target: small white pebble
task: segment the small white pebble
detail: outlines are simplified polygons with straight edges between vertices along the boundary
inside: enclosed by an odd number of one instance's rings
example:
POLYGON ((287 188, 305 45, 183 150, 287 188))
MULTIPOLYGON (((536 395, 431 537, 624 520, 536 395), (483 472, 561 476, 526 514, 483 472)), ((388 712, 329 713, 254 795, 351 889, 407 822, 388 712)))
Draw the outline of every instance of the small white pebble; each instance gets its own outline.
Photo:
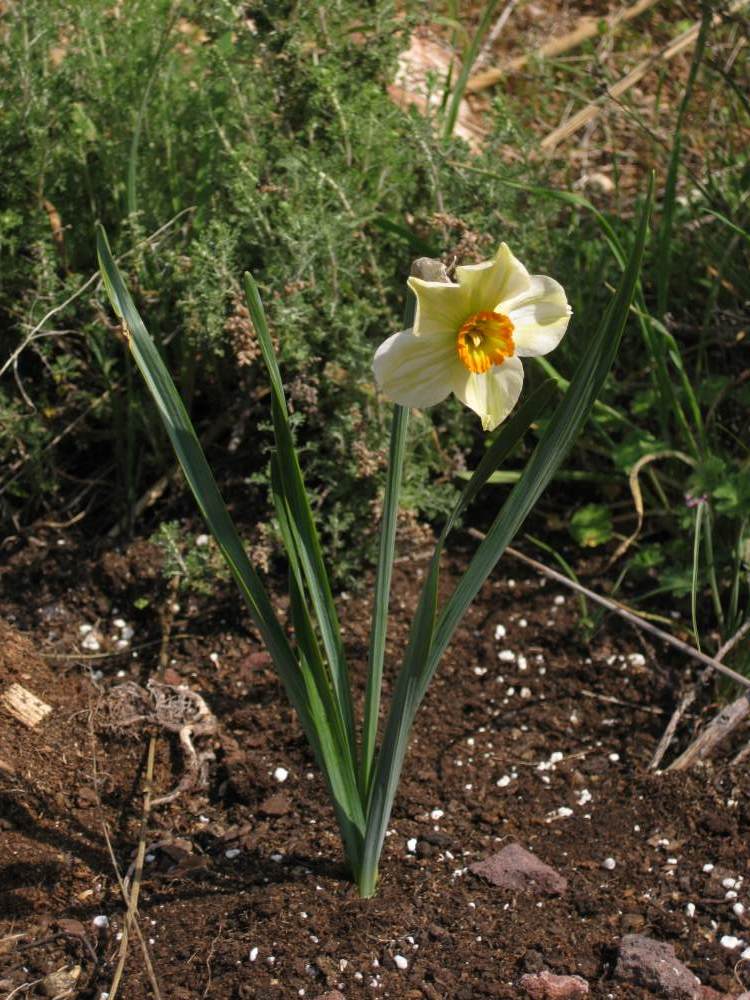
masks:
POLYGON ((528 666, 528 661, 526 657, 520 654, 517 658, 517 665, 519 670, 523 671, 527 670, 528 666))
POLYGON ((207 546, 210 540, 208 534, 200 534, 196 536, 195 542, 196 546, 201 547, 207 546))
POLYGON ((514 662, 516 658, 515 654, 512 650, 508 649, 503 649, 498 654, 498 659, 502 662, 514 662))
POLYGON ((573 815, 573 811, 570 807, 562 806, 548 814, 548 820, 559 818, 568 818, 573 815))
POLYGON ((730 901, 737 898, 738 894, 736 890, 728 890, 725 894, 725 900, 730 901))
POLYGON ((556 595, 554 598, 554 603, 556 606, 560 606, 564 604, 565 602, 565 597, 562 595, 556 595))
POLYGON ((224 851, 225 857, 230 860, 237 858, 241 853, 240 849, 236 848, 230 848, 224 851))
POLYGON ((669 865, 677 865, 679 860, 675 857, 668 857, 665 862, 669 865))
POLYGON ((617 763, 620 759, 620 755, 618 753, 614 752, 608 755, 608 760, 613 763, 617 763))
POLYGON ((83 640, 81 644, 82 648, 94 652, 98 651, 100 648, 100 644, 99 640, 94 632, 88 632, 83 640))
POLYGON ((520 693, 521 699, 527 699, 531 698, 532 694, 531 689, 527 687, 522 687, 520 693))
POLYGON ((394 962, 397 967, 402 971, 408 969, 408 960, 404 957, 398 954, 394 956, 394 962))
POLYGON ((145 856, 144 860, 148 863, 153 863, 155 859, 155 855, 151 853, 146 853, 145 856))
POLYGON ((745 911, 744 905, 740 902, 735 902, 732 907, 734 914, 738 917, 742 917, 745 911))
POLYGON ((705 873, 710 873, 714 868, 715 867, 713 863, 707 863, 703 865, 702 870, 705 873))
POLYGON ((258 956, 259 951, 258 947, 253 947, 249 953, 249 959, 251 962, 255 962, 258 956))
POLYGON ((441 819, 444 815, 444 811, 438 808, 434 808, 430 814, 430 818, 434 821, 441 819))
POLYGON ((633 653, 628 655, 627 659, 630 664, 635 667, 640 667, 644 666, 646 662, 645 658, 642 654, 638 653, 633 653))
POLYGON ((731 877, 727 877, 722 880, 722 887, 726 889, 733 889, 736 884, 736 879, 731 877))
POLYGON ((273 775, 276 780, 281 783, 287 780, 289 773, 287 769, 281 766, 279 766, 274 770, 273 775))
POLYGON ((738 938, 732 935, 723 935, 720 939, 721 946, 727 949, 732 950, 743 944, 743 942, 738 938))
POLYGON ((266 962, 269 966, 275 964, 276 958, 272 955, 267 957, 266 962))
POLYGON ((92 920, 92 924, 96 927, 102 929, 108 927, 109 923, 107 915, 102 914, 95 916, 92 920))
POLYGON ((134 628, 126 624, 121 630, 121 640, 125 642, 129 642, 133 637, 135 633, 134 628))
POLYGON ((283 861, 283 855, 279 853, 272 853, 270 856, 271 861, 278 864, 283 861))
POLYGON ((417 845, 417 837, 409 838, 406 843, 407 849, 410 853, 415 853, 417 845))
POLYGON ((520 627, 525 628, 528 626, 528 622, 525 618, 521 618, 518 623, 520 627))
POLYGON ((581 807, 587 804, 593 799, 591 792, 587 789, 583 789, 577 793, 578 803, 581 807))
POLYGON ((511 780, 510 776, 504 775, 496 781, 496 785, 501 788, 506 787, 510 784, 511 780))
POLYGON ((115 628, 121 629, 125 628, 127 624, 125 620, 121 618, 116 618, 112 621, 115 628))
POLYGON ((495 640, 499 640, 506 636, 506 628, 502 624, 498 624, 495 628, 494 636, 495 640))
POLYGON ((693 918, 695 916, 696 908, 694 903, 688 902, 686 905, 685 910, 686 914, 689 918, 693 918))
POLYGON ((468 907, 472 909, 476 909, 476 903, 472 901, 470 901, 467 905, 468 905, 468 907))
POLYGON ((479 677, 486 675, 488 671, 486 667, 475 666, 473 669, 474 674, 479 677))
POLYGON ((750 961, 750 945, 741 952, 741 959, 746 961, 750 961))
POLYGON ((604 859, 602 863, 602 867, 607 870, 610 871, 614 870, 616 866, 616 862, 614 858, 609 857, 604 859))

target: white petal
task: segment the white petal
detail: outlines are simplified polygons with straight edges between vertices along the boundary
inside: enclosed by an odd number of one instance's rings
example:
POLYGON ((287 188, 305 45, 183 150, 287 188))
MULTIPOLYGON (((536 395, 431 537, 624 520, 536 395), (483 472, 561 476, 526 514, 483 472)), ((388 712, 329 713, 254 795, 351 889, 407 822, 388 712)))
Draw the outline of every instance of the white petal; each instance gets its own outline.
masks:
POLYGON ((466 291, 456 284, 423 280, 415 277, 410 277, 407 283, 417 296, 417 305, 413 330, 415 336, 421 336, 451 332, 455 335, 470 313, 468 298, 466 291))
POLYGON ((562 286, 551 278, 536 274, 531 280, 531 286, 528 291, 500 304, 499 310, 510 318, 514 326, 513 337, 517 353, 520 357, 545 355, 557 347, 567 328, 572 313, 562 286))
POLYGON ((456 351, 454 335, 418 337, 408 330, 393 335, 380 345, 374 357, 373 368, 378 386, 389 399, 403 406, 428 407, 442 400, 451 392, 457 368, 464 370, 456 351))
POLYGON ((469 315, 479 311, 494 311, 501 301, 515 297, 529 289, 531 279, 527 270, 511 252, 504 242, 493 260, 474 265, 456 267, 457 280, 469 297, 469 315))
POLYGON ((491 431, 506 418, 513 408, 520 394, 524 378, 522 362, 516 357, 508 357, 501 366, 494 366, 484 373, 480 374, 469 372, 462 364, 453 383, 453 391, 460 400, 480 416, 484 430, 491 431))

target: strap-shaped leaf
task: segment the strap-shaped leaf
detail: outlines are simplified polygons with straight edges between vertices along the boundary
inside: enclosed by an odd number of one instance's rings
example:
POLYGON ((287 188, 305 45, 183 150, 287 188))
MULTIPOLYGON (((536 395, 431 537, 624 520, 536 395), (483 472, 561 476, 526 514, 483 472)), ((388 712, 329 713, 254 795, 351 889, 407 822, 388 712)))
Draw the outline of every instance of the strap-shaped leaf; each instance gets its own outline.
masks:
POLYGON ((383 740, 369 791, 367 814, 367 830, 359 890, 365 895, 373 894, 377 877, 377 865, 401 771, 413 720, 426 688, 424 669, 432 645, 437 607, 440 562, 444 544, 457 519, 475 498, 495 469, 513 449, 531 425, 543 411, 556 389, 552 380, 546 382, 531 395, 508 422, 502 425, 459 498, 444 527, 435 548, 413 623, 408 646, 394 691, 383 740))
MULTIPOLYGON (((403 668, 398 679, 380 753, 377 761, 367 813, 367 828, 359 890, 365 895, 374 893, 377 876, 377 864, 390 815, 408 743, 408 736, 417 709, 457 626, 482 585, 563 460, 590 411, 609 371, 617 351, 638 277, 646 238, 653 186, 652 180, 631 254, 615 297, 607 309, 590 348, 580 362, 569 388, 552 417, 519 481, 513 489, 446 606, 432 634, 437 587, 437 563, 441 539, 422 594, 403 668)), ((486 479, 492 470, 485 466, 481 475, 486 479)))
POLYGON ((351 754, 356 760, 356 745, 353 704, 339 623, 315 525, 288 419, 288 412, 280 372, 270 336, 257 284, 249 273, 244 274, 244 284, 248 308, 256 332, 272 386, 272 411, 280 484, 300 541, 298 556, 304 575, 307 592, 313 605, 336 695, 347 730, 351 754))
POLYGON ((112 257, 104 230, 100 227, 97 233, 97 247, 104 284, 115 311, 125 324, 130 349, 157 407, 186 478, 201 511, 249 607, 251 617, 269 651, 292 704, 297 711, 304 729, 335 796, 341 796, 343 809, 352 816, 352 823, 362 823, 362 812, 353 777, 347 779, 346 770, 354 773, 349 755, 340 760, 340 747, 332 745, 323 702, 310 671, 301 669, 262 584, 246 553, 234 524, 226 508, 186 410, 155 344, 145 328, 112 257))
POLYGON ((653 188, 652 178, 647 199, 643 207, 633 247, 615 297, 610 303, 590 347, 583 356, 565 394, 543 434, 521 478, 511 492, 441 616, 426 672, 431 677, 455 629, 473 599, 567 454, 590 411, 613 363, 627 318, 638 278, 648 227, 653 188))

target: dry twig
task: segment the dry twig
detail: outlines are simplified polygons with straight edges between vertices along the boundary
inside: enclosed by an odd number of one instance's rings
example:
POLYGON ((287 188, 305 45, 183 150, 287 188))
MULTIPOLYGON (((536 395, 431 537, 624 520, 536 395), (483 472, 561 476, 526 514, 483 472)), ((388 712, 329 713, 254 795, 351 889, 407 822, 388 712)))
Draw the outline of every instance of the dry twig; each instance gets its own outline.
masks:
MULTIPOLYGON (((625 76, 607 88, 605 94, 590 103, 566 122, 547 135, 540 143, 541 149, 552 150, 561 142, 568 138, 597 117, 608 100, 616 100, 637 83, 657 64, 667 62, 693 45, 697 41, 701 22, 697 22, 654 55, 641 62, 625 76)), ((729 13, 734 13, 746 5, 749 0, 736 0, 729 8, 729 13)), ((713 26, 720 23, 723 17, 717 13, 712 19, 713 26)))
MULTIPOLYGON (((649 770, 657 770, 673 738, 681 718, 696 699, 698 688, 708 682, 713 674, 712 667, 707 667, 701 674, 698 680, 682 697, 678 705, 673 713, 649 765, 649 770)), ((731 651, 750 629, 750 620, 742 625, 735 634, 721 646, 716 655, 717 660, 722 660, 731 651)))
MULTIPOLYGON (((750 689, 750 679, 656 626, 619 603, 595 592, 514 548, 510 546, 505 548, 506 553, 534 568, 538 572, 575 591, 615 613, 637 627, 679 650, 686 655, 701 662, 734 681, 746 689, 750 689)), ((469 529, 468 534, 482 541, 486 535, 475 529, 469 529)))
MULTIPOLYGON (((524 68, 531 59, 550 58, 561 55, 577 47, 589 39, 597 36, 600 32, 601 19, 596 17, 582 16, 574 30, 558 38, 553 39, 531 55, 527 54, 512 59, 507 64, 478 73, 469 79, 466 92, 477 92, 488 88, 508 76, 524 68)), ((619 25, 633 19, 656 4, 659 0, 639 0, 634 5, 608 19, 607 28, 610 32, 615 30, 619 25)))

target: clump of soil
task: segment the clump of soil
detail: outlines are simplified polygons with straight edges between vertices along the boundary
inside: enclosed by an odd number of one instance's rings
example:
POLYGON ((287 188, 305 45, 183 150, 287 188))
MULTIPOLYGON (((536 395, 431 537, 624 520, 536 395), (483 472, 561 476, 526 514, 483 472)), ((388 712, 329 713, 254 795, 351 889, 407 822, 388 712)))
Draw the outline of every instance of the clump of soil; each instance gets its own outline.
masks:
MULTIPOLYGON (((584 978, 593 997, 630 998, 654 995, 615 976, 620 941, 633 933, 666 942, 705 986, 736 995, 750 984, 750 965, 725 938, 750 943, 750 924, 740 907, 750 882, 748 774, 721 761, 691 774, 649 774, 646 768, 675 701, 674 679, 685 667, 620 621, 610 620, 589 641, 579 629, 576 602, 539 577, 509 579, 507 560, 489 581, 460 629, 419 714, 382 861, 379 895, 362 902, 345 876, 331 809, 301 732, 269 662, 230 590, 210 599, 180 597, 170 636, 164 684, 185 684, 203 698, 219 727, 193 739, 206 769, 181 786, 187 763, 177 734, 148 719, 139 727, 112 726, 108 708, 118 685, 145 685, 158 674, 162 594, 156 552, 143 542, 98 557, 68 540, 21 551, 6 563, 0 632, 0 694, 16 682, 53 708, 33 729, 0 708, 0 983, 20 996, 38 996, 49 973, 80 966, 70 994, 90 1000, 109 990, 125 912, 105 834, 106 828, 121 875, 131 873, 140 830, 146 746, 150 732, 158 732, 154 796, 181 788, 173 800, 155 808, 149 820, 139 922, 163 998, 314 998, 338 989, 344 997, 443 998, 519 997, 522 976, 541 983, 540 972, 584 978), (497 886, 471 868, 516 843, 559 873, 564 891, 554 895, 497 886)), ((415 558, 397 567, 388 653, 392 674, 416 604, 424 563, 415 558)), ((340 602, 347 647, 360 685, 367 660, 368 602, 358 598, 340 602)), ((133 941, 120 996, 132 1000, 152 996, 141 948, 133 941)), ((465 559, 458 553, 446 568, 446 586, 453 584, 465 559)))

